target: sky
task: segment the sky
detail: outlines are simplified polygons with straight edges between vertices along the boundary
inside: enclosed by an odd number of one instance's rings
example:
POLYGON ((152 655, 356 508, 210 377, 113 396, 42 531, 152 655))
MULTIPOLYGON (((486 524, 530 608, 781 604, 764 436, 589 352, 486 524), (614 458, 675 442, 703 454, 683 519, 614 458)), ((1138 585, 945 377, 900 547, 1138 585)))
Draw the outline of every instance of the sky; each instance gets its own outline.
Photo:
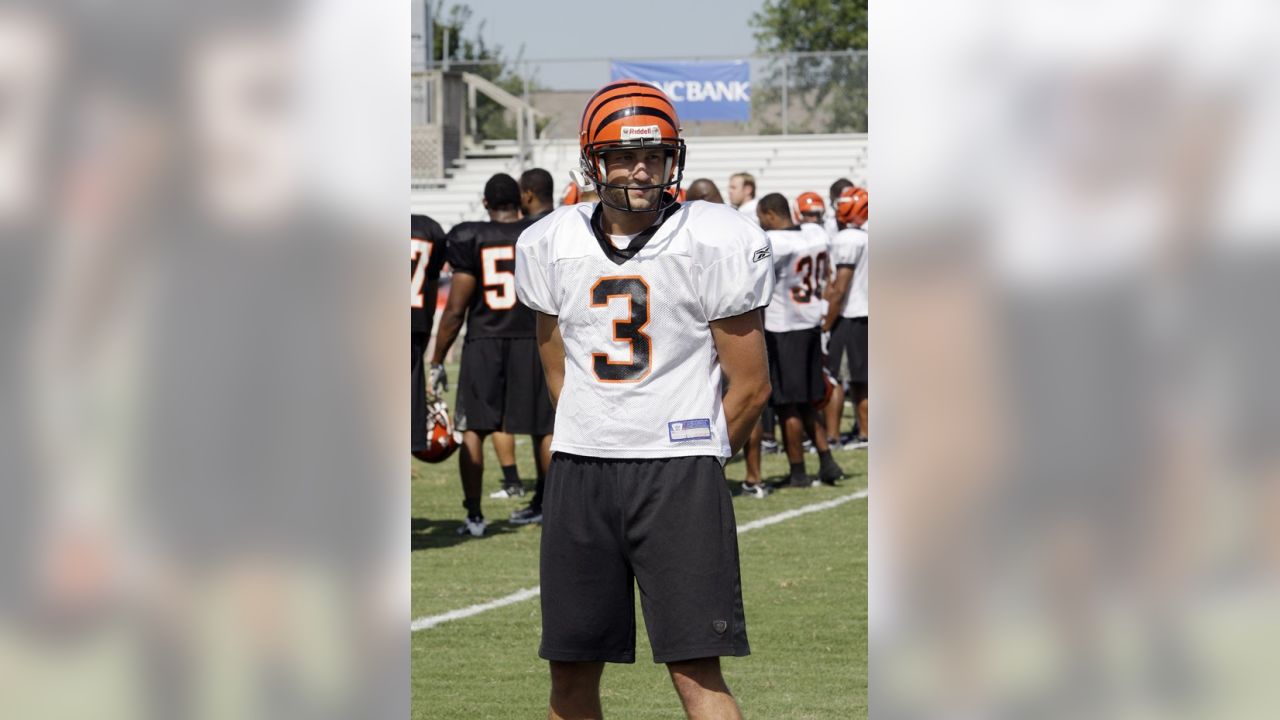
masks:
POLYGON ((515 59, 523 46, 526 60, 571 60, 539 63, 535 76, 540 84, 553 89, 593 89, 609 80, 609 59, 669 58, 674 59, 710 59, 723 56, 746 57, 757 47, 747 19, 763 5, 763 0, 708 0, 680 3, 656 1, 609 4, 551 0, 516 2, 509 0, 445 0, 446 9, 455 2, 468 5, 474 12, 464 34, 472 36, 484 21, 483 36, 487 44, 501 46, 504 58, 515 59), (625 14, 613 8, 642 7, 641 13, 625 14))

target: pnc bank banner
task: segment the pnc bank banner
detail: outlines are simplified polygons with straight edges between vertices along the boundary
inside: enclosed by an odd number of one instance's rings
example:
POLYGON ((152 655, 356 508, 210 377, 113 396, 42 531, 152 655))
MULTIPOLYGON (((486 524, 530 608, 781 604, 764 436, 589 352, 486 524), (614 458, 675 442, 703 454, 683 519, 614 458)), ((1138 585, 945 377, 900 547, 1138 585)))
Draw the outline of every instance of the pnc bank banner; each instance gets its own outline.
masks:
POLYGON ((750 120, 750 95, 749 64, 745 61, 721 62, 624 62, 614 61, 612 65, 611 80, 631 78, 648 82, 662 89, 674 103, 681 120, 746 121, 750 120))

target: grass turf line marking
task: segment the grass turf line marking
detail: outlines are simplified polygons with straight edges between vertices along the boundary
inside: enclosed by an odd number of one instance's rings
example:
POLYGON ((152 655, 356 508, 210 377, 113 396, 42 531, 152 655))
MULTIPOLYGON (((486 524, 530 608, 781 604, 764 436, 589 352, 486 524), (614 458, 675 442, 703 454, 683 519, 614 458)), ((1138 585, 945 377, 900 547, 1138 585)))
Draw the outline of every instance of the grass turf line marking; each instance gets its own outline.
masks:
MULTIPOLYGON (((473 605, 441 614, 414 619, 411 623, 411 634, 445 623, 470 617, 536 597, 540 594, 540 586, 520 590, 516 592, 489 602, 473 605)), ((831 500, 804 506, 753 521, 737 528, 739 534, 776 524, 807 514, 833 508, 848 502, 866 498, 869 491, 865 489, 858 492, 836 498, 831 500)))
POLYGON ((412 621, 411 626, 411 632, 416 632, 427 629, 446 622, 462 619, 526 600, 538 596, 540 592, 540 587, 535 587, 524 589, 499 599, 479 604, 437 615, 419 618, 412 621))
POLYGON ((737 528, 738 535, 749 531, 786 521, 805 514, 833 508, 850 501, 866 498, 869 491, 865 489, 855 493, 839 497, 828 501, 808 505, 750 522, 737 528))

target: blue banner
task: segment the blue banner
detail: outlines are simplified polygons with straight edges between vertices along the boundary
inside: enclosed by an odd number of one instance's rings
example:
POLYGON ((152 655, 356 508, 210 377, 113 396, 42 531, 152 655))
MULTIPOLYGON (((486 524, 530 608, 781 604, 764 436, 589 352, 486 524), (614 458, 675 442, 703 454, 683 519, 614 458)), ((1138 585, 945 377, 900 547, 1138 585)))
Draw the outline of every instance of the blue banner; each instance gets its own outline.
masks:
POLYGON ((682 122, 691 120, 748 121, 750 117, 750 95, 749 64, 745 61, 723 62, 625 62, 614 61, 611 68, 611 80, 630 78, 648 82, 662 89, 672 100, 682 122))

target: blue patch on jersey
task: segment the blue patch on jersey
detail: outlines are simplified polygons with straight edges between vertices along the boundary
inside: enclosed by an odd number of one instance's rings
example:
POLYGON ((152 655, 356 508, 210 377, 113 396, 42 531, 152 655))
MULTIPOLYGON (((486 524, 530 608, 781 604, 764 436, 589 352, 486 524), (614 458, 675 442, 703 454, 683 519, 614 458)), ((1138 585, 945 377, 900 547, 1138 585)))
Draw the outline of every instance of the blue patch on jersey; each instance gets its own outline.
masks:
POLYGON ((712 439, 710 420, 706 418, 699 418, 668 422, 669 438, 671 442, 680 442, 696 440, 708 440, 712 439))

